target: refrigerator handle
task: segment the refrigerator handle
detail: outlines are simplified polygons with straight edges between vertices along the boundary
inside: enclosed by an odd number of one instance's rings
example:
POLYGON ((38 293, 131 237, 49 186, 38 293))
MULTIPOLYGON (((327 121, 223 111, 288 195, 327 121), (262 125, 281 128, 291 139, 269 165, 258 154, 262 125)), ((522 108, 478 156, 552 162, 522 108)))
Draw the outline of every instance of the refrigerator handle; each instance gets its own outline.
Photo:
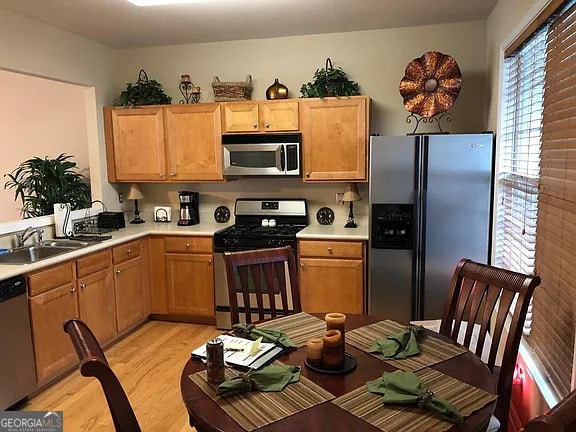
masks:
POLYGON ((424 277, 425 229, 426 190, 427 158, 428 142, 427 137, 420 137, 416 139, 415 147, 415 176, 414 207, 414 231, 413 268, 413 287, 412 318, 416 320, 423 320, 424 300, 424 277))

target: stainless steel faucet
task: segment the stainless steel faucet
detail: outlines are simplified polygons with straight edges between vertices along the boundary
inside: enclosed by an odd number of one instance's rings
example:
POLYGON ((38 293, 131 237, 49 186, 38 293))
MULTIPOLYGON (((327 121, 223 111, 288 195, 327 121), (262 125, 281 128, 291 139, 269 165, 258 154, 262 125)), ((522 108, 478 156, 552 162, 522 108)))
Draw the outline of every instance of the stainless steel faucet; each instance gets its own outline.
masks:
POLYGON ((20 247, 24 246, 24 244, 32 235, 37 234, 38 239, 38 243, 42 243, 44 230, 40 228, 34 229, 31 227, 27 227, 26 229, 15 234, 16 238, 16 247, 20 247))

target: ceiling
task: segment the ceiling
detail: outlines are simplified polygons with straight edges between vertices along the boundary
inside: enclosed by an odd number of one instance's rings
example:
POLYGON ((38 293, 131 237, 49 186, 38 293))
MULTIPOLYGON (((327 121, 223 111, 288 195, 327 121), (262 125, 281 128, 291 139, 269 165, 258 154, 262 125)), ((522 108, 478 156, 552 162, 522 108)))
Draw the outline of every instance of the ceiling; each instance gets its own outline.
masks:
POLYGON ((116 48, 124 48, 280 37, 438 24, 486 19, 498 0, 253 0, 200 0, 196 3, 184 5, 137 7, 124 0, 0 0, 0 8, 43 22, 116 48))

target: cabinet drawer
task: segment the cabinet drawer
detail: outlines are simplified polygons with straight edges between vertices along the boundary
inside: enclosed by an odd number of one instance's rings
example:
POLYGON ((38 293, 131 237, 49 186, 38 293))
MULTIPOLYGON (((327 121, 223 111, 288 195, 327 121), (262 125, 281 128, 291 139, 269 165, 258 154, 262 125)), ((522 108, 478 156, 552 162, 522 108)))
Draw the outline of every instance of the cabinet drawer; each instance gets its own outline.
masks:
POLYGON ((135 241, 126 243, 120 246, 114 247, 112 253, 114 265, 115 264, 121 263, 126 261, 140 256, 140 240, 135 241))
POLYGON ((39 271, 28 276, 28 280, 30 296, 33 296, 63 285, 71 283, 74 281, 74 265, 73 260, 65 263, 54 266, 50 268, 39 271))
POLYGON ((350 242, 328 241, 299 241, 299 255, 302 256, 326 257, 347 258, 363 258, 363 242, 350 242))
POLYGON ((110 250, 106 250, 104 251, 98 252, 82 258, 77 259, 76 263, 77 273, 77 277, 80 278, 111 267, 110 250))
POLYGON ((166 237, 165 240, 166 248, 166 252, 171 253, 212 253, 213 249, 212 237, 166 237))

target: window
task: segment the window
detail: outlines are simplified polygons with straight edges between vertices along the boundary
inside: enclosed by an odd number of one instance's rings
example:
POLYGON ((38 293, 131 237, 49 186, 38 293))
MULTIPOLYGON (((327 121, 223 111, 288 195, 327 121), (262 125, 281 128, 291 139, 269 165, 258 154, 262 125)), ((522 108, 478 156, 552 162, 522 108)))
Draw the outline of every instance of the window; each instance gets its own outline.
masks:
MULTIPOLYGON (((495 250, 495 265, 523 273, 533 274, 535 265, 536 227, 538 203, 538 189, 544 83, 544 70, 546 54, 546 28, 542 28, 517 50, 505 59, 504 68, 504 88, 501 124, 495 250)), ((525 334, 529 334, 531 322, 531 308, 525 324, 525 334)))

